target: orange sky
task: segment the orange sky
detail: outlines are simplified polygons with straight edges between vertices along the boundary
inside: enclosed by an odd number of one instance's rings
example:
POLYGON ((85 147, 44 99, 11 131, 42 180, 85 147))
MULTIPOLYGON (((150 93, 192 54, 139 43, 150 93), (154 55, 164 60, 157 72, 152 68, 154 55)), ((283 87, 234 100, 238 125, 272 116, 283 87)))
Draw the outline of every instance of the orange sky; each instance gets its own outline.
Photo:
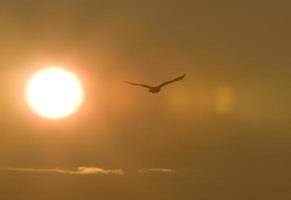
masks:
POLYGON ((57 2, 45 0, 41 1, 11 1, 0 1, 0 81, 1 85, 0 108, 2 115, 0 121, 0 199, 63 199, 166 199, 213 199, 220 200, 285 199, 289 199, 291 138, 289 133, 291 111, 288 105, 291 99, 290 85, 291 65, 290 53, 291 43, 290 12, 291 4, 287 1, 209 1, 137 1, 127 2, 62 0, 57 2), (63 120, 53 122, 39 118, 31 113, 25 104, 23 95, 24 83, 33 71, 53 63, 73 69, 83 81, 86 95, 85 103, 76 114, 63 120), (185 79, 162 90, 158 95, 152 95, 143 89, 123 84, 124 80, 154 84, 184 74, 188 74, 185 79))

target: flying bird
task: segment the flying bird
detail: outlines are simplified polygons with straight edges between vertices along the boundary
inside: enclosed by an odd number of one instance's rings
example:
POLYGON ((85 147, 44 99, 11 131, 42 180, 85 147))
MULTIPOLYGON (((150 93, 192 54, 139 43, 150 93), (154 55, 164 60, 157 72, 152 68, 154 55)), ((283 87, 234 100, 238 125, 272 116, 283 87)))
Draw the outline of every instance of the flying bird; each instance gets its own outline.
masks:
POLYGON ((144 87, 145 88, 149 89, 149 92, 153 93, 157 93, 160 92, 162 87, 171 83, 182 80, 185 76, 186 74, 183 75, 178 77, 174 79, 167 81, 164 82, 157 86, 152 86, 144 84, 135 83, 127 81, 124 82, 127 83, 131 85, 144 87))

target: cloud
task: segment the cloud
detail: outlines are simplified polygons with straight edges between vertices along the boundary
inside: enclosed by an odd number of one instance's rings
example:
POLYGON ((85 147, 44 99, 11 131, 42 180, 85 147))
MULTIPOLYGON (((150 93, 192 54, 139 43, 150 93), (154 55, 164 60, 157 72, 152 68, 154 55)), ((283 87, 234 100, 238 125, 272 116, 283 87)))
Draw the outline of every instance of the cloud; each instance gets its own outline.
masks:
POLYGON ((120 169, 105 169, 94 167, 78 167, 78 168, 74 170, 70 170, 57 168, 44 169, 28 168, 7 168, 7 170, 11 171, 30 172, 35 172, 44 173, 48 172, 64 174, 75 175, 96 175, 100 174, 109 175, 124 175, 124 170, 120 169))
MULTIPOLYGON (((6 170, 18 172, 22 172, 41 173, 54 173, 72 175, 124 175, 125 173, 126 172, 122 169, 106 169, 95 167, 84 167, 82 166, 75 169, 71 169, 53 168, 17 168, 11 167, 4 169, 6 170)), ((137 170, 137 172, 142 174, 151 173, 164 173, 173 174, 177 172, 175 169, 165 168, 144 168, 137 170)))
POLYGON ((176 173, 177 171, 173 169, 165 168, 148 168, 146 169, 142 169, 138 170, 139 173, 143 173, 154 172, 169 173, 176 173))

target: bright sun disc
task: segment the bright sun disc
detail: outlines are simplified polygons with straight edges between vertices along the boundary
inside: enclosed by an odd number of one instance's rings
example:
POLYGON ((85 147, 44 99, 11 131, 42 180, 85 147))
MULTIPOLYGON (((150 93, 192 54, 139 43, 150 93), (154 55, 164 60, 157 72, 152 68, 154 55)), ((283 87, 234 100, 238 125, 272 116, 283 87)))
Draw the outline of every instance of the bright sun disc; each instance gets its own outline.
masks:
POLYGON ((49 67, 51 68, 46 68, 33 74, 31 78, 26 85, 26 89, 25 93, 27 102, 30 108, 37 114, 42 117, 49 119, 59 119, 67 116, 75 112, 80 106, 82 102, 83 98, 83 90, 80 82, 77 76, 71 72, 70 72, 59 67, 49 67))

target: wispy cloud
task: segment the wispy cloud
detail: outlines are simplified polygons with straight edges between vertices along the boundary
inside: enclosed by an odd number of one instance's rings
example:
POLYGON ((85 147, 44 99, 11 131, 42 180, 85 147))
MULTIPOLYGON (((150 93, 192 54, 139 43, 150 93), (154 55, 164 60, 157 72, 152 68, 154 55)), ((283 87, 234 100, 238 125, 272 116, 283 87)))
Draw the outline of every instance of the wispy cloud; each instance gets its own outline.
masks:
POLYGON ((109 175, 125 175, 124 170, 120 169, 105 169, 94 167, 78 167, 77 169, 71 170, 69 169, 53 168, 40 169, 36 168, 8 168, 6 169, 10 171, 29 172, 34 172, 45 173, 49 172, 56 173, 74 175, 96 175, 100 174, 109 175))
MULTIPOLYGON (((84 167, 83 166, 73 169, 53 168, 15 168, 17 167, 2 168, 2 169, 10 171, 21 172, 42 173, 54 173, 72 175, 124 175, 125 171, 122 169, 106 169, 95 167, 84 167)), ((175 169, 165 168, 143 168, 136 171, 138 173, 144 174, 149 173, 164 173, 173 174, 177 172, 175 169)))
POLYGON ((165 168, 146 168, 138 170, 139 173, 143 173, 154 172, 169 173, 176 173, 177 171, 173 169, 165 168))

